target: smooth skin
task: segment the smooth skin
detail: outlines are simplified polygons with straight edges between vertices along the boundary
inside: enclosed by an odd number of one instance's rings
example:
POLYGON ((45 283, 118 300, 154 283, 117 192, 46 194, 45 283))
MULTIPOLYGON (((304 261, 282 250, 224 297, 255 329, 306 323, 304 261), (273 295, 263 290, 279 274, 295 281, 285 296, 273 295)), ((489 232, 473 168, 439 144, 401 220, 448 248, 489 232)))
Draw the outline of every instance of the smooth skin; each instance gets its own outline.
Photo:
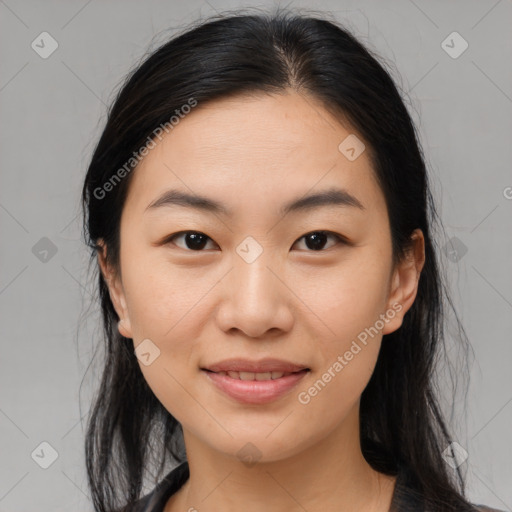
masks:
POLYGON ((167 503, 165 512, 196 510, 203 512, 253 512, 388 511, 396 479, 374 471, 361 454, 359 431, 359 399, 374 370, 383 336, 398 329, 416 296, 419 277, 424 263, 424 239, 420 229, 413 233, 414 248, 400 265, 393 269, 389 222, 384 197, 375 179, 367 150, 351 162, 337 147, 354 130, 336 120, 314 98, 289 91, 279 95, 247 95, 199 105, 153 148, 135 170, 121 219, 120 274, 109 268, 102 252, 98 258, 120 320, 119 331, 136 346, 148 338, 161 353, 148 367, 139 361, 140 369, 157 398, 182 425, 191 477, 167 503), (234 356, 255 360, 271 357, 304 364, 311 369, 295 389, 265 405, 244 405, 220 392, 199 368, 234 356), (381 330, 306 404, 299 401, 298 394, 311 388, 367 327, 375 326, 382 314, 387 320, 381 330), (282 204, 332 187, 343 188, 358 199, 365 208, 331 205, 280 215, 282 204), (168 189, 210 197, 232 211, 232 217, 176 205, 146 208, 168 189), (250 235, 264 252, 249 264, 235 250, 250 235), (255 465, 245 464, 236 453, 249 443, 257 447, 259 459, 255 465), (326 230, 343 237, 327 236, 318 251, 305 235, 326 230), (200 251, 191 241, 182 231, 202 232, 207 237, 200 251))

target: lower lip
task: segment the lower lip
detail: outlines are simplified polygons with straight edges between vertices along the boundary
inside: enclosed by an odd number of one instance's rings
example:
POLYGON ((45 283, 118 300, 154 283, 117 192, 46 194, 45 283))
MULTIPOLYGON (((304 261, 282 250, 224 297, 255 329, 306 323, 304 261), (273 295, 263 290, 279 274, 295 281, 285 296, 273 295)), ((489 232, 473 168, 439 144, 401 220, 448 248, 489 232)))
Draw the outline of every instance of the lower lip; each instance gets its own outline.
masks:
POLYGON ((308 370, 294 373, 274 380, 256 381, 245 381, 238 379, 234 379, 226 375, 220 375, 211 371, 202 370, 218 389, 240 402, 248 404, 264 404, 275 400, 296 386, 306 374, 308 370))

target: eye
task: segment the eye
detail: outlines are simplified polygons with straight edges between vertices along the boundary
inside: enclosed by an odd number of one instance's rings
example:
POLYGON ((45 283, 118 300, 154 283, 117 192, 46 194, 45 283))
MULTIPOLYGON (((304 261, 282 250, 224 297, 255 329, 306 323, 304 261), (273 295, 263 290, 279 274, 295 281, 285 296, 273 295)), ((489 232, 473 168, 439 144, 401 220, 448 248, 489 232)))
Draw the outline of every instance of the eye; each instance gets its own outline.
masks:
MULTIPOLYGON (((182 248, 200 252, 205 246, 207 240, 211 240, 208 236, 203 233, 194 231, 186 231, 177 233, 167 238, 164 243, 174 242, 174 240, 179 238, 184 237, 186 247, 181 247, 182 248)), ((180 248, 179 244, 175 244, 178 245, 180 248)))
POLYGON ((322 251, 325 247, 326 240, 330 237, 338 241, 338 242, 345 243, 341 236, 327 231, 315 231, 307 234, 300 238, 296 243, 304 238, 306 246, 307 247, 314 251, 322 251))
MULTIPOLYGON (((208 241, 212 241, 208 236, 203 233, 195 231, 184 231, 169 236, 165 239, 164 244, 170 243, 171 242, 181 248, 190 250, 200 252, 204 249, 208 241), (181 238, 184 238, 184 246, 179 245, 174 241, 181 238)), ((339 235, 326 231, 315 231, 307 234, 297 240, 294 245, 298 243, 300 240, 304 239, 307 248, 313 251, 318 252, 324 250, 325 248, 326 241, 329 237, 340 243, 345 243, 344 239, 339 235)))

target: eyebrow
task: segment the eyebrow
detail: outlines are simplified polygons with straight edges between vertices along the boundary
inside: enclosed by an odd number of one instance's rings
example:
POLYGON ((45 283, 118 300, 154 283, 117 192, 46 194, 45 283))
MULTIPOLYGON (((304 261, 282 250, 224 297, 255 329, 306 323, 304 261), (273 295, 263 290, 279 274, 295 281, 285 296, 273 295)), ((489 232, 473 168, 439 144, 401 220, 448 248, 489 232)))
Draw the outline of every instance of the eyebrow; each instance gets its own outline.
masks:
MULTIPOLYGON (((287 213, 310 211, 320 207, 331 206, 354 207, 365 211, 364 205, 354 196, 344 189, 331 188, 326 190, 305 196, 291 201, 283 205, 279 213, 284 217, 287 213)), ((191 194, 176 190, 168 190, 147 206, 145 211, 156 209, 161 207, 180 206, 221 215, 228 217, 233 217, 233 212, 222 204, 210 198, 195 194, 191 194)))

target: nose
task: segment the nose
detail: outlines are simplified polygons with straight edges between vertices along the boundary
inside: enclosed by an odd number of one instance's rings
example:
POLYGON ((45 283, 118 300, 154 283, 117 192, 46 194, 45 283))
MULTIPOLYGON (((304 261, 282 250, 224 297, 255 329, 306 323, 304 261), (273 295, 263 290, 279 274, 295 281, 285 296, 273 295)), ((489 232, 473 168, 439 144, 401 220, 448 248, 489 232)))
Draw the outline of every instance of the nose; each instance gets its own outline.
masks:
POLYGON ((242 259, 235 260, 233 269, 220 281, 221 291, 221 302, 217 310, 217 321, 220 328, 225 332, 232 330, 237 330, 252 338, 266 338, 280 335, 290 330, 293 324, 293 314, 291 308, 293 296, 286 284, 282 270, 271 268, 272 262, 262 255, 255 261, 248 263, 242 259))

